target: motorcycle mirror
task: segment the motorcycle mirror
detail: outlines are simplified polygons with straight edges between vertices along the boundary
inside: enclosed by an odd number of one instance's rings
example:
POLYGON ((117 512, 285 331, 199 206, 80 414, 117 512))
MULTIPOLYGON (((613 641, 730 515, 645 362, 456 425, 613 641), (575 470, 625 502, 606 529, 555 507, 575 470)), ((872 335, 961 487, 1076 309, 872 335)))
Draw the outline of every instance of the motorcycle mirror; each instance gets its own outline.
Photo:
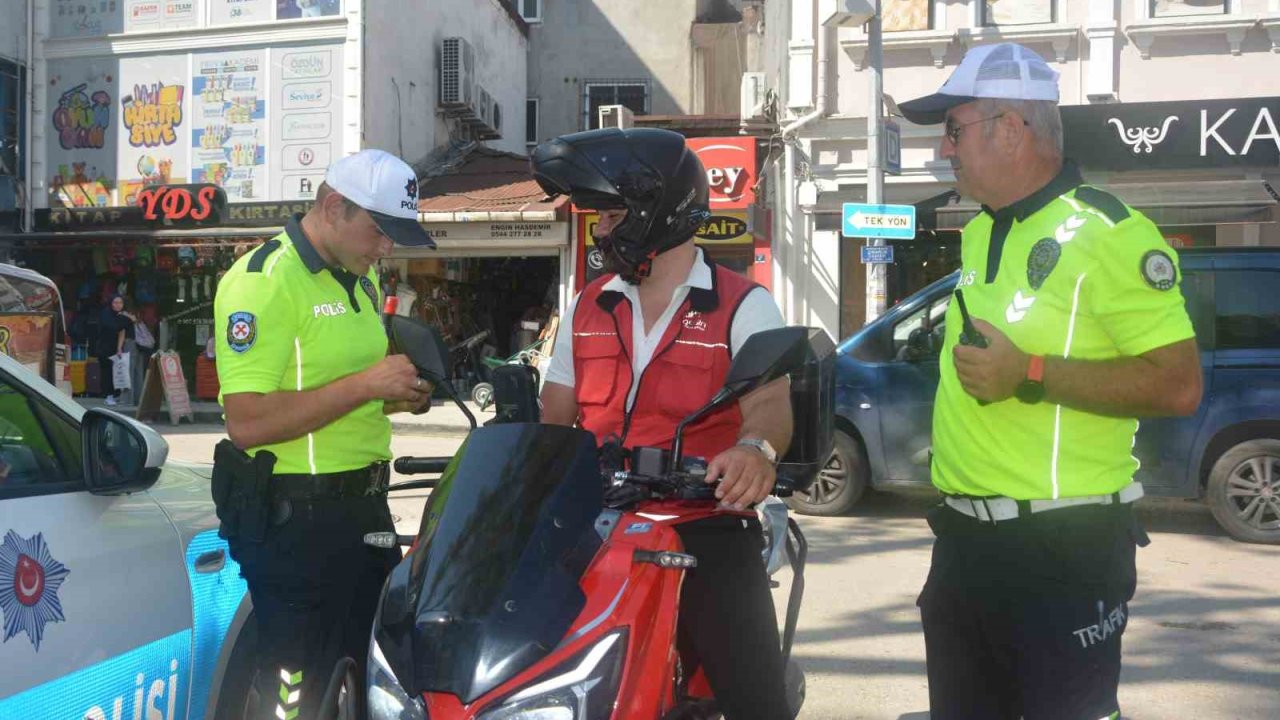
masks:
POLYGON ((686 427, 727 403, 798 369, 805 363, 809 351, 808 328, 795 326, 772 329, 752 334, 734 356, 724 386, 707 404, 680 422, 676 429, 670 460, 669 471, 678 468, 682 459, 683 432, 686 427))
POLYGON ((437 328, 410 317, 392 316, 390 320, 391 335, 397 349, 406 355, 424 377, 435 381, 447 380, 449 376, 449 352, 437 328))
POLYGON ((781 377, 800 367, 805 362, 808 346, 807 329, 803 327, 783 327, 757 333, 749 337, 744 344, 734 356, 723 390, 718 395, 728 392, 730 397, 738 397, 781 377))
POLYGON ((450 374, 449 351, 437 328, 414 318, 396 315, 389 318, 389 333, 395 348, 409 358, 422 377, 437 384, 460 409, 467 418, 473 430, 478 426, 476 420, 449 381, 450 374))

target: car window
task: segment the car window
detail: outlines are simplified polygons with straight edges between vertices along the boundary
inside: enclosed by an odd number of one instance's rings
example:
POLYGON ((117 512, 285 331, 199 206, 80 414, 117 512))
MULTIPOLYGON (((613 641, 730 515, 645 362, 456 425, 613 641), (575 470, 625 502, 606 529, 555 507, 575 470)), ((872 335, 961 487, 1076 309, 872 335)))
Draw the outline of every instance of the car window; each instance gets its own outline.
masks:
POLYGON ((945 314, 952 295, 947 293, 930 304, 919 309, 900 321, 893 328, 892 342, 893 357, 897 360, 919 360, 938 356, 942 345, 945 314))
POLYGON ((1275 290, 1280 284, 1280 272, 1267 270, 1220 270, 1215 284, 1216 313, 1215 326, 1215 347, 1220 350, 1233 349, 1280 349, 1280 293, 1275 290))
POLYGON ((59 491, 80 480, 78 433, 70 423, 36 402, 5 378, 0 378, 0 496, 59 491))

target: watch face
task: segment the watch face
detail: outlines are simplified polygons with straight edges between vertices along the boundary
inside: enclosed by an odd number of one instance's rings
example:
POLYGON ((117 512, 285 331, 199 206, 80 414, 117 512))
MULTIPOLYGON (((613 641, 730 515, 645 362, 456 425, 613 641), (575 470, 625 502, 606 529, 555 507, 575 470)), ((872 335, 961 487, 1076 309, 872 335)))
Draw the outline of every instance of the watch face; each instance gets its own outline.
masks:
POLYGON ((1030 380, 1023 380, 1017 387, 1015 391, 1015 397, 1022 402, 1032 404, 1040 402, 1043 398, 1045 394, 1045 389, 1043 383, 1030 380))

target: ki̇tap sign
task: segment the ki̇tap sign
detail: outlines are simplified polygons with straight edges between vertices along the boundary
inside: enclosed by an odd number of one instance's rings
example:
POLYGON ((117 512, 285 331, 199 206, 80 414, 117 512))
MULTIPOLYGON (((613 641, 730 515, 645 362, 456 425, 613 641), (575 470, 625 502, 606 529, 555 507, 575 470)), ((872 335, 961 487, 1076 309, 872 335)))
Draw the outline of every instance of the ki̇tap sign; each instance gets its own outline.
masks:
POLYGON ((755 203, 755 187, 757 180, 757 164, 756 141, 754 137, 713 137, 709 138, 692 138, 687 141, 688 146, 696 154, 706 170, 710 192, 710 206, 713 213, 727 210, 747 208, 755 203))

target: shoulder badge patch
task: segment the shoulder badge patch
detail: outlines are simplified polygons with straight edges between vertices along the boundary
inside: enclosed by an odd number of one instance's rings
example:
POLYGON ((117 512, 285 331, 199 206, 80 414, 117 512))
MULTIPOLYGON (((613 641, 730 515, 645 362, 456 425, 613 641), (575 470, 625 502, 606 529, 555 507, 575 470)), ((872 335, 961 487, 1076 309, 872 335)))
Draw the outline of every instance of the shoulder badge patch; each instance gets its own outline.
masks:
POLYGON ((1062 252, 1059 242, 1053 238, 1046 237, 1035 243, 1030 252, 1027 261, 1027 278, 1032 290, 1039 290, 1058 262, 1062 252))
POLYGON ((251 313, 242 311, 233 313, 229 316, 227 332, 227 343, 231 350, 238 353, 243 353, 249 350, 255 343, 257 338, 256 317, 251 313))
POLYGON ((376 307, 378 300, 378 292, 372 280, 367 275, 360 278, 359 283, 361 287, 370 299, 375 311, 379 311, 381 308, 376 307))
POLYGON ((1177 275, 1173 262, 1167 253, 1160 250, 1151 250, 1144 255, 1141 262, 1141 273, 1145 281, 1152 287, 1158 290, 1165 291, 1172 289, 1176 283, 1177 275))

